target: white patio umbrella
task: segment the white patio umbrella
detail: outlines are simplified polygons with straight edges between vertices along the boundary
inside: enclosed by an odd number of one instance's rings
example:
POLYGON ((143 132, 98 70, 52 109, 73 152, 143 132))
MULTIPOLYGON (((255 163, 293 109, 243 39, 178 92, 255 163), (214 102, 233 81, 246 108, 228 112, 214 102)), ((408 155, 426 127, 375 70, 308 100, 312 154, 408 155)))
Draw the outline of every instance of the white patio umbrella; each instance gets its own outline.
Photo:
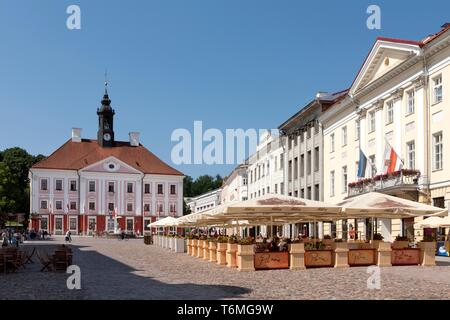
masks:
POLYGON ((433 216, 428 218, 427 218, 422 221, 415 223, 414 226, 415 229, 428 228, 436 228, 440 227, 442 223, 444 218, 442 218, 437 216, 433 216))
POLYGON ((161 219, 147 225, 149 226, 146 227, 163 227, 171 226, 175 225, 173 223, 178 219, 171 217, 167 217, 162 219, 161 219))
POLYGON ((349 198, 336 204, 337 205, 342 207, 346 218, 367 218, 371 217, 384 218, 392 218, 390 219, 433 215, 434 214, 442 214, 447 210, 413 201, 389 195, 376 192, 370 192, 362 195, 349 198))

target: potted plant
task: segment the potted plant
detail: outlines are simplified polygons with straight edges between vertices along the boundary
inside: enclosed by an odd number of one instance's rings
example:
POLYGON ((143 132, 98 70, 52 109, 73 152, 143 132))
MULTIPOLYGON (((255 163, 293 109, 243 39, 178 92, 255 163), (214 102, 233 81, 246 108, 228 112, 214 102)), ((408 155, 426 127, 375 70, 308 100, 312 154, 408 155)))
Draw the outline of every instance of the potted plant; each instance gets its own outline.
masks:
POLYGON ((222 265, 227 265, 226 254, 228 242, 228 237, 226 236, 219 236, 217 239, 217 247, 216 254, 217 264, 222 265))
POLYGON ((410 242, 407 236, 403 236, 397 235, 393 244, 393 248, 396 249, 408 248, 409 246, 409 242, 410 242))
POLYGON ((374 239, 370 240, 370 245, 371 243, 372 248, 377 249, 379 245, 380 242, 383 242, 384 237, 379 233, 375 233, 374 235, 373 233, 373 238, 374 239))
POLYGON ((323 240, 322 240, 325 245, 327 246, 331 246, 333 242, 331 235, 324 235, 323 240))
POLYGON ((253 238, 249 237, 247 237, 239 240, 238 241, 236 258, 237 256, 237 266, 239 271, 254 271, 254 248, 253 244, 254 242, 253 238))
POLYGON ((227 249, 226 253, 227 255, 227 267, 236 267, 236 261, 237 245, 238 241, 237 236, 233 235, 228 238, 227 249))

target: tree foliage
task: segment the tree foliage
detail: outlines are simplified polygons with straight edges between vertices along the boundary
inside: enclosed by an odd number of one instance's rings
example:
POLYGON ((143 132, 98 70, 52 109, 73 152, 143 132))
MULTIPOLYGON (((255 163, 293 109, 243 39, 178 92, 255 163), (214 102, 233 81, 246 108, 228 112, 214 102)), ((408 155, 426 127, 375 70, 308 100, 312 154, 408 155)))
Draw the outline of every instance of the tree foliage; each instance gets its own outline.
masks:
POLYGON ((16 147, 7 149, 0 153, 0 224, 6 220, 9 213, 22 213, 29 214, 29 184, 28 173, 31 166, 36 163, 45 158, 43 155, 34 156, 29 154, 27 151, 18 147, 16 147))
MULTIPOLYGON (((194 180, 191 176, 185 176, 183 183, 183 189, 184 197, 195 197, 213 190, 217 189, 221 187, 223 182, 223 179, 219 174, 214 177, 209 175, 203 175, 198 177, 194 180)), ((183 203, 183 214, 185 215, 191 213, 190 209, 187 205, 185 201, 183 203)))

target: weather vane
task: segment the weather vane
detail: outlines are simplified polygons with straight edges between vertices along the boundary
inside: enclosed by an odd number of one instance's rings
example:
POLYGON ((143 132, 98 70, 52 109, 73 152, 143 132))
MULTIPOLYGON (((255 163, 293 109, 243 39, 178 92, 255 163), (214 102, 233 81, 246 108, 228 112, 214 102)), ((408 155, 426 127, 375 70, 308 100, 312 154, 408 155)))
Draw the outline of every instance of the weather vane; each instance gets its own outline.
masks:
POLYGON ((107 75, 107 69, 105 69, 105 83, 104 81, 105 89, 105 94, 107 94, 107 88, 108 84, 107 75))

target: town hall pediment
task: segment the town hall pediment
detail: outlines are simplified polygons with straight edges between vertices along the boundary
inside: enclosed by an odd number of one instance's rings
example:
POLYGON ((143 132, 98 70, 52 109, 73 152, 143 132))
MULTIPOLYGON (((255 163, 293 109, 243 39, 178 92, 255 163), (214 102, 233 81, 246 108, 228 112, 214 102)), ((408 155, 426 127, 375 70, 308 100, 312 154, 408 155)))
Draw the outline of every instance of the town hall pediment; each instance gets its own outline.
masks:
POLYGON ((112 156, 109 157, 86 167, 81 170, 83 172, 91 172, 112 173, 135 174, 141 174, 141 172, 137 170, 120 160, 112 156))
POLYGON ((394 40, 379 38, 373 47, 360 70, 350 90, 352 95, 378 79, 404 62, 411 56, 419 54, 420 48, 418 44, 408 43, 400 43, 394 40))

